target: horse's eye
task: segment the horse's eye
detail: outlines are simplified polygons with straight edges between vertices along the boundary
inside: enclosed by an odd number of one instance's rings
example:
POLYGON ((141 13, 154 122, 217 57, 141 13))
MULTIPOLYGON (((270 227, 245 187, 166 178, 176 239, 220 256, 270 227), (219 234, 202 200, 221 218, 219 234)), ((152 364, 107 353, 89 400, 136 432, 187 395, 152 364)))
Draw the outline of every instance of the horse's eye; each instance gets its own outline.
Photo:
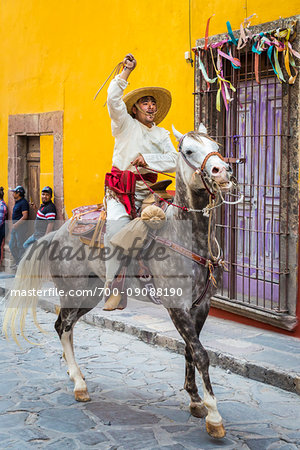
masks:
POLYGON ((193 152, 191 150, 187 150, 186 153, 186 155, 191 155, 193 152))

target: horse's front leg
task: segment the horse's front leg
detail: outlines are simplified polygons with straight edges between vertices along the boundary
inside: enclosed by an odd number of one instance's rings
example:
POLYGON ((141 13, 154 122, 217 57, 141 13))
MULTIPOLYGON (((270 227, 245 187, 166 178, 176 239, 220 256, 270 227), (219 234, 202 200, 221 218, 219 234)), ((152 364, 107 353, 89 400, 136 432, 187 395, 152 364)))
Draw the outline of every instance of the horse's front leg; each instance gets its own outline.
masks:
POLYGON ((77 312, 78 314, 78 309, 76 308, 73 309, 61 308, 58 318, 55 324, 55 328, 60 338, 63 349, 63 353, 68 367, 68 371, 70 379, 74 382, 74 392, 75 400, 85 402, 90 400, 90 398, 84 378, 81 372, 79 367, 76 362, 73 349, 72 340, 73 329, 75 324, 78 319, 77 312))
MULTIPOLYGON (((203 401, 200 397, 198 393, 198 388, 196 384, 195 375, 195 365, 191 354, 188 347, 186 345, 185 350, 185 363, 186 361, 185 380, 184 387, 190 396, 191 400, 190 406, 190 410, 191 414, 195 417, 202 418, 207 416, 208 411, 203 401)), ((207 317, 209 310, 209 303, 204 303, 198 307, 196 307, 191 310, 191 314, 193 321, 196 333, 198 338, 207 317)))
POLYGON ((195 365, 192 357, 188 347, 186 345, 185 350, 185 361, 186 365, 185 372, 185 379, 184 388, 190 396, 191 401, 190 404, 190 410, 191 414, 195 417, 202 418, 207 417, 208 411, 203 401, 199 395, 198 390, 195 379, 195 365))
POLYGON ((207 431, 212 437, 219 438, 224 437, 226 433, 222 422, 222 418, 217 409, 217 402, 213 392, 209 376, 209 360, 207 352, 200 343, 190 311, 174 308, 170 308, 168 311, 173 322, 176 328, 184 340, 188 350, 189 351, 193 361, 199 372, 202 377, 204 390, 204 404, 208 411, 206 418, 206 427, 207 431))

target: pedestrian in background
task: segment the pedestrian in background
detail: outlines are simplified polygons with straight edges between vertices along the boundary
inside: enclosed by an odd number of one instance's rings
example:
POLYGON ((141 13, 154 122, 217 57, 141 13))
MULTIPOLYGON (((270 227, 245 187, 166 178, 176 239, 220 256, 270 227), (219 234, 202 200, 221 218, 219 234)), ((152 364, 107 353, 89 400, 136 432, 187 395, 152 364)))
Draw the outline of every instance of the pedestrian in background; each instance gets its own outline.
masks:
POLYGON ((56 217, 56 208, 54 204, 51 199, 52 197, 52 187, 47 186, 42 189, 41 195, 42 203, 38 209, 33 203, 29 204, 35 209, 37 213, 34 226, 34 233, 25 241, 23 245, 24 249, 26 249, 41 237, 53 231, 53 229, 56 217))
POLYGON ((22 186, 18 185, 15 189, 10 189, 13 193, 15 203, 12 214, 12 222, 13 222, 9 244, 10 250, 16 264, 11 267, 15 269, 23 255, 24 251, 23 244, 26 239, 27 235, 27 223, 29 212, 29 206, 28 201, 24 198, 25 194, 25 190, 22 186))
POLYGON ((6 204, 3 199, 4 195, 4 189, 1 185, 0 190, 0 264, 2 263, 3 257, 3 250, 5 242, 5 222, 7 219, 8 213, 8 209, 6 204))

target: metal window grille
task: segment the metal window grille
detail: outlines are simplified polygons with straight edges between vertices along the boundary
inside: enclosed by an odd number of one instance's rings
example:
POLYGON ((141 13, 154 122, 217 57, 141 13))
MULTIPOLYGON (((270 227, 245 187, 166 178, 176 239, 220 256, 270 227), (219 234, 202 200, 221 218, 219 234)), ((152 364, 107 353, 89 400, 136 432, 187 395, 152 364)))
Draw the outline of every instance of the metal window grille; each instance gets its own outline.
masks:
MULTIPOLYGON (((291 102, 291 87, 286 84, 280 84, 265 53, 259 59, 259 68, 260 84, 255 80, 254 53, 247 47, 239 51, 235 50, 233 55, 241 60, 241 70, 234 69, 229 61, 223 62, 224 78, 230 81, 236 89, 227 111, 221 100, 221 112, 216 111, 217 83, 209 85, 201 74, 196 57, 195 64, 195 127, 202 122, 208 126, 209 134, 220 143, 220 151, 225 156, 247 159, 245 165, 234 165, 234 174, 238 180, 245 201, 235 206, 223 206, 219 213, 217 227, 228 270, 223 276, 222 285, 212 304, 232 311, 286 328, 292 328, 290 299, 291 295, 290 276, 291 265, 290 256, 290 212, 294 207, 295 212, 293 220, 298 220, 298 203, 297 196, 291 196, 290 120, 291 102)), ((215 77, 211 52, 201 51, 201 57, 210 78, 215 77)), ((216 61, 216 50, 212 52, 216 61)))

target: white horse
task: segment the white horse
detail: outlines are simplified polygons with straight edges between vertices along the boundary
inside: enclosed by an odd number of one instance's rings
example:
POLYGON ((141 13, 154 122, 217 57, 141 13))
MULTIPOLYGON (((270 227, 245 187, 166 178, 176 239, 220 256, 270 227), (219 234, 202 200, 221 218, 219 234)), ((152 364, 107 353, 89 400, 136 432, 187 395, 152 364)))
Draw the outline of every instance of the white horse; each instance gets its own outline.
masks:
MULTIPOLYGON (((170 303, 170 296, 162 295, 161 300, 168 311, 173 323, 185 342, 185 355, 186 365, 185 388, 191 398, 190 411, 195 417, 206 417, 206 427, 209 434, 214 437, 224 437, 225 431, 209 377, 209 361, 207 353, 199 341, 199 335, 209 311, 211 297, 216 291, 216 283, 220 278, 222 271, 222 263, 215 235, 215 210, 216 202, 222 201, 224 192, 232 188, 234 178, 230 167, 218 152, 218 144, 207 135, 206 128, 201 124, 198 131, 193 131, 183 135, 173 128, 174 135, 179 142, 179 151, 176 175, 176 194, 174 200, 176 206, 168 208, 166 225, 157 232, 154 247, 165 248, 165 260, 149 260, 148 264, 155 281, 155 287, 165 293, 176 285, 177 294, 181 288, 184 295, 173 296, 170 303), (200 398, 195 380, 195 367, 199 372, 203 381, 204 400, 200 398)), ((91 257, 92 250, 82 244, 78 238, 69 234, 66 223, 57 231, 45 236, 38 241, 36 246, 28 250, 20 263, 13 288, 27 290, 40 287, 46 275, 53 280, 58 290, 62 290, 66 293, 80 289, 102 288, 105 280, 105 263, 100 257, 91 257)), ((61 299, 61 308, 55 324, 55 328, 60 338, 70 377, 74 382, 75 400, 86 401, 90 400, 86 382, 75 360, 73 345, 73 331, 76 321, 99 302, 99 296, 75 298, 65 294, 61 299)), ((31 307, 35 319, 36 297, 10 296, 7 305, 3 328, 6 335, 9 327, 16 340, 15 322, 19 315, 21 333, 24 337, 25 316, 31 307)))

